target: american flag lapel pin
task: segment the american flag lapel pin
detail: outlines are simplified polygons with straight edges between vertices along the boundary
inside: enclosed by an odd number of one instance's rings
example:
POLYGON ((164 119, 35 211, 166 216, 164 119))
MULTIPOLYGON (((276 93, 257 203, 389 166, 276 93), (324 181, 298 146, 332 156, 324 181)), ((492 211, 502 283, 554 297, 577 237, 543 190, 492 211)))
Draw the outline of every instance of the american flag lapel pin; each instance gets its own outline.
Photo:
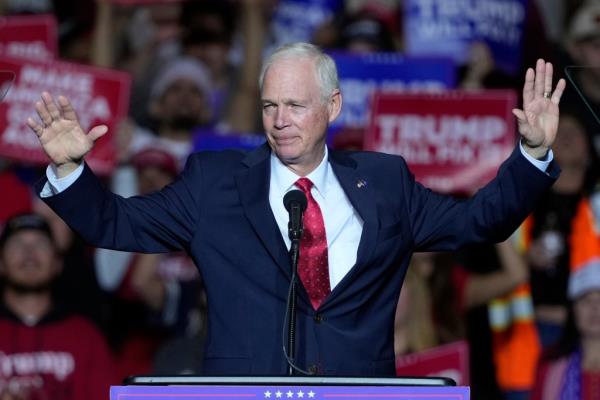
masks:
POLYGON ((367 184, 366 180, 360 179, 358 179, 356 183, 356 187, 360 189, 366 187, 367 185, 367 184))

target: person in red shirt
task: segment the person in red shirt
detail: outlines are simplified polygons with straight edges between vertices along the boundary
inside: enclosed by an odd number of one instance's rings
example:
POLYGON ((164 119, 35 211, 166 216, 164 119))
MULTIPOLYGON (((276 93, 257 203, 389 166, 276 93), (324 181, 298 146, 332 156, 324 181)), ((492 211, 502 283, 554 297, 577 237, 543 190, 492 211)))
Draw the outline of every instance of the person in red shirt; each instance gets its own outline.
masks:
POLYGON ((563 336, 556 346, 549 349, 543 356, 537 371, 536 384, 532 393, 531 399, 535 400, 566 399, 581 400, 598 399, 600 395, 600 285, 598 288, 587 290, 576 298, 569 313, 563 336))
POLYGON ((54 301, 52 294, 52 283, 61 272, 62 266, 48 225, 38 214, 22 214, 9 219, 0 237, 0 275, 2 282, 0 294, 0 380, 0 398, 14 398, 30 400, 55 399, 68 400, 72 399, 107 400, 112 380, 111 357, 104 339, 92 323, 82 317, 71 314, 54 301))

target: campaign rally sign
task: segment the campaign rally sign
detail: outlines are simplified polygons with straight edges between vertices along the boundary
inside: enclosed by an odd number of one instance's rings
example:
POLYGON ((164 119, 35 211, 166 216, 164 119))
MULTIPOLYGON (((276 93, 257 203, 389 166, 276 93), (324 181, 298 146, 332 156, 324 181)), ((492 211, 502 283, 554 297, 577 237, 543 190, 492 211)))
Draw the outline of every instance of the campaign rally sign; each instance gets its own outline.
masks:
POLYGON ((433 376, 450 378, 454 380, 458 386, 467 386, 469 383, 469 351, 467 343, 463 340, 419 352, 397 357, 396 362, 396 376, 433 376))
POLYGON ((57 31, 57 22, 53 15, 31 15, 29 16, 0 16, 0 55, 11 57, 24 58, 45 61, 54 59, 57 55, 58 46, 57 31))
POLYGON ((342 10, 343 6, 343 0, 279 0, 276 5, 272 18, 271 29, 274 42, 269 45, 269 47, 276 48, 284 44, 302 41, 305 42, 310 42, 316 29, 323 24, 333 19, 336 13, 342 10))
POLYGON ((380 53, 363 55, 340 53, 331 54, 337 65, 343 99, 342 113, 332 125, 332 129, 345 128, 367 128, 370 116, 370 106, 373 93, 377 91, 384 93, 425 92, 437 92, 454 87, 456 79, 456 71, 453 62, 447 58, 420 58, 408 57, 395 53, 380 53))
POLYGON ((11 87, 15 77, 14 73, 10 71, 0 71, 0 102, 5 97, 8 92, 9 88, 11 87))
POLYGON ((406 0, 404 21, 406 52, 412 55, 440 55, 453 57, 456 62, 463 64, 467 59, 470 44, 475 41, 482 41, 488 44, 498 67, 506 72, 514 74, 519 71, 521 60, 521 47, 524 24, 526 18, 527 0, 406 0))
POLYGON ((515 124, 512 110, 516 105, 517 97, 515 92, 507 90, 493 90, 477 92, 451 91, 439 94, 393 94, 377 93, 374 99, 373 112, 369 128, 365 136, 364 149, 400 155, 404 157, 417 180, 429 187, 440 192, 454 192, 469 193, 482 186, 494 177, 501 162, 508 156, 515 146, 515 124))
POLYGON ((41 147, 37 137, 26 124, 26 119, 31 116, 37 118, 34 105, 39 99, 42 91, 47 91, 54 95, 63 95, 69 98, 79 117, 79 121, 86 132, 93 126, 101 124, 107 125, 109 129, 107 134, 96 142, 94 149, 85 157, 88 163, 98 174, 110 174, 116 162, 113 140, 113 134, 120 119, 126 115, 128 109, 130 80, 128 74, 117 71, 64 62, 45 63, 27 60, 0 57, 0 70, 12 71, 16 77, 4 100, 0 104, 0 156, 36 163, 45 164, 48 160, 41 147))

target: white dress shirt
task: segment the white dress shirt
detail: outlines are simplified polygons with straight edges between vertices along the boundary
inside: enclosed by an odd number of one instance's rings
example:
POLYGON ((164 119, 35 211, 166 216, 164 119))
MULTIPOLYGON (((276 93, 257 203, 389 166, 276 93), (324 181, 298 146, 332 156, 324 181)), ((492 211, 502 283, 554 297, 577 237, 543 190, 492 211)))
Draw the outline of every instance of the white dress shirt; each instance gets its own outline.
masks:
MULTIPOLYGON (((328 151, 326 147, 324 157, 318 167, 307 176, 313 183, 311 193, 321 208, 324 219, 328 248, 328 256, 331 290, 337 285, 355 264, 362 231, 363 221, 354 209, 342 188, 328 161, 328 151)), ((294 182, 300 178, 285 166, 272 152, 270 159, 271 167, 271 177, 269 195, 269 202, 279 228, 288 249, 291 247, 287 227, 289 216, 283 204, 283 198, 287 191, 294 189, 294 182)), ((48 166, 46 173, 48 180, 41 193, 41 197, 48 197, 59 193, 63 191, 76 181, 83 171, 83 163, 75 171, 63 178, 58 178, 54 165, 48 166)), ((538 160, 529 155, 520 144, 520 150, 524 157, 540 170, 545 172, 553 157, 551 149, 544 160, 538 160)))
MULTIPOLYGON (((358 247, 362 232, 363 221, 354 209, 342 188, 329 163, 326 148, 324 157, 319 166, 306 177, 313 182, 311 193, 321 209, 324 220, 328 250, 328 257, 331 290, 337 285, 353 266, 356 261, 358 247)), ((299 189, 293 185, 300 177, 289 169, 272 153, 270 158, 271 168, 271 175, 269 195, 269 202, 277 223, 288 249, 292 246, 288 234, 288 227, 289 215, 283 204, 283 197, 290 190, 299 189)))

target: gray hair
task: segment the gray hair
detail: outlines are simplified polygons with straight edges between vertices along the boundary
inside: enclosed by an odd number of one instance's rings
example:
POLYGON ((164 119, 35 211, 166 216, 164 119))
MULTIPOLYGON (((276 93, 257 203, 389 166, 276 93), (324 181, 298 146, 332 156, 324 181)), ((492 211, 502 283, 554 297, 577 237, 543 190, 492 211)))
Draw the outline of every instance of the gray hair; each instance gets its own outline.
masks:
POLYGON ((264 63, 259 78, 259 86, 261 93, 263 88, 264 78, 269 67, 279 60, 287 58, 307 58, 315 61, 315 69, 317 80, 321 89, 322 100, 327 101, 335 89, 339 89, 339 83, 336 65, 333 59, 318 47, 310 43, 298 42, 285 45, 279 48, 268 57, 264 63))

